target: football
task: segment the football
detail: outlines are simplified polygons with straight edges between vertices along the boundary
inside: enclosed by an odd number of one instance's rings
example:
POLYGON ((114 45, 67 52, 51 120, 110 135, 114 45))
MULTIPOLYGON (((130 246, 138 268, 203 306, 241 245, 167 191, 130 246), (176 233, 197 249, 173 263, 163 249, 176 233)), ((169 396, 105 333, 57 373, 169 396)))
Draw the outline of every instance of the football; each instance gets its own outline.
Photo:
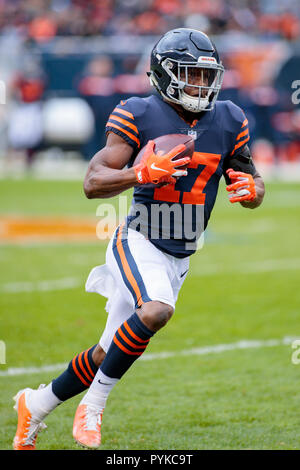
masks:
MULTIPOLYGON (((167 134, 154 139, 155 145, 154 149, 155 153, 161 151, 166 154, 179 144, 184 144, 186 148, 172 159, 177 160, 186 157, 192 157, 194 150, 194 137, 184 134, 167 134)), ((136 157, 132 166, 136 166, 141 160, 145 151, 145 145, 139 152, 136 157)), ((146 186, 158 187, 167 184, 163 183, 156 185, 150 183, 146 186)), ((187 166, 185 165, 183 168, 187 166)))

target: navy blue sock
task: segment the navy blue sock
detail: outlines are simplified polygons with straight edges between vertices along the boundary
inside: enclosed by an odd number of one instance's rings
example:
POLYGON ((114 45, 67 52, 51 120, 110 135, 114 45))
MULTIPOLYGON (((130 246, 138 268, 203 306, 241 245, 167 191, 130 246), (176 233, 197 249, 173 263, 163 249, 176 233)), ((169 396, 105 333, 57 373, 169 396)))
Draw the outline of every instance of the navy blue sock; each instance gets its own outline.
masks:
POLYGON ((67 369, 57 378, 52 381, 52 391, 62 402, 76 395, 89 388, 98 369, 92 358, 92 354, 96 346, 95 344, 93 347, 82 352, 73 358, 73 359, 69 364, 67 369))
POLYGON ((128 320, 124 322, 116 332, 103 362, 100 367, 100 370, 109 377, 114 378, 120 378, 129 368, 133 363, 144 351, 154 333, 145 326, 136 313, 134 313, 128 320))

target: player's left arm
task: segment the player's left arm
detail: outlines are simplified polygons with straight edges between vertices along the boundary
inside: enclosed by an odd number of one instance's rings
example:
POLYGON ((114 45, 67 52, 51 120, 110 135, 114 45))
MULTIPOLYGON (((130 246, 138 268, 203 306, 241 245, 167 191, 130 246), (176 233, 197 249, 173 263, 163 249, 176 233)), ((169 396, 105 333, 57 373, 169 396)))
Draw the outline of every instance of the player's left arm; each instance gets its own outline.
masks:
POLYGON ((229 199, 231 203, 239 202, 243 207, 251 209, 257 208, 262 203, 265 192, 265 187, 263 179, 255 168, 248 145, 244 145, 242 149, 233 156, 227 159, 223 169, 224 176, 227 183, 228 184, 226 188, 230 194, 229 199))

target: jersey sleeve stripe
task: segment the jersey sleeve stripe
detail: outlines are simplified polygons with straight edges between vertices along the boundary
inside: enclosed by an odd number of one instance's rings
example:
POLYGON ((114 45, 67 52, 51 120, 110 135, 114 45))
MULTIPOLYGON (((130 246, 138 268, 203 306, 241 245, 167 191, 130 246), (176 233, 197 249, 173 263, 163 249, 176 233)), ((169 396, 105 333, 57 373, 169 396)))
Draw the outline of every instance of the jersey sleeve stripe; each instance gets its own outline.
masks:
POLYGON ((137 127, 133 124, 124 119, 121 118, 113 114, 112 113, 109 117, 109 122, 111 119, 119 122, 123 124, 133 130, 138 134, 139 134, 137 127))
POLYGON ((242 137, 247 135, 248 133, 249 135, 249 131, 247 126, 247 129, 246 129, 237 136, 236 141, 240 140, 242 137))
POLYGON ((121 133, 123 133, 132 140, 137 143, 138 147, 140 147, 140 142, 138 138, 130 132, 119 126, 111 122, 109 122, 106 127, 106 131, 107 133, 110 129, 110 127, 118 129, 121 133))
POLYGON ((249 135, 246 137, 247 138, 241 141, 237 144, 235 146, 233 150, 230 155, 232 156, 235 152, 236 150, 242 146, 247 142, 249 141, 250 137, 249 135))
POLYGON ((242 127, 241 125, 242 128, 246 126, 248 123, 247 117, 243 122, 242 127))
POLYGON ((118 107, 116 107, 113 112, 117 112, 134 120, 134 118, 133 114, 125 110, 118 107))

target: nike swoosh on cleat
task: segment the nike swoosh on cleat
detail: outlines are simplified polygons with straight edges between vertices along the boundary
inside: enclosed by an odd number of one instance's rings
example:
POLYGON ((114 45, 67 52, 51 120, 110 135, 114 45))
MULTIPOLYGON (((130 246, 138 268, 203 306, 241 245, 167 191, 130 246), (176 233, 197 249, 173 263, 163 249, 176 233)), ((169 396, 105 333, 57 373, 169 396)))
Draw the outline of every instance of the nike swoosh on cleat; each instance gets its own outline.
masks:
POLYGON ((159 167, 156 167, 155 163, 152 163, 151 165, 151 169, 157 170, 165 172, 169 173, 168 172, 168 171, 163 169, 159 167))

